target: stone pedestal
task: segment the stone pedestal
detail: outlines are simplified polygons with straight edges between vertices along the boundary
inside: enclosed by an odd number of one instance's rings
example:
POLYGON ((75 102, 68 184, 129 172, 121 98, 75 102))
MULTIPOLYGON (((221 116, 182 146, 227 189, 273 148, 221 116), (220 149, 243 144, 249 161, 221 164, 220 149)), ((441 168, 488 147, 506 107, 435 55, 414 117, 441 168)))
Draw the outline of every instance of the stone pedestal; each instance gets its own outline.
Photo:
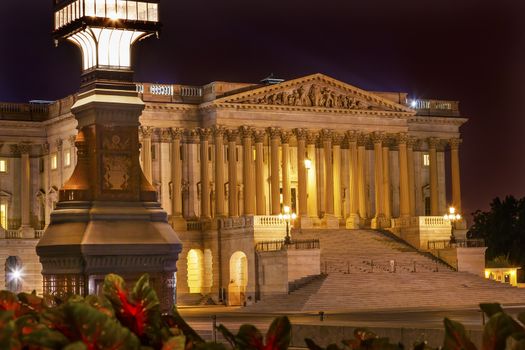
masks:
POLYGON ((35 230, 33 227, 29 226, 22 226, 20 229, 20 234, 22 238, 27 239, 34 239, 35 237, 35 230))
POLYGON ((340 219, 332 215, 326 215, 323 219, 323 226, 330 229, 338 229, 339 227, 339 223, 340 219))
POLYGON ((115 273, 130 281, 136 280, 141 274, 148 273, 160 299, 162 310, 170 310, 175 301, 175 280, 176 264, 182 245, 178 237, 168 222, 167 214, 157 201, 156 191, 146 179, 139 164, 139 146, 138 137, 139 117, 145 105, 134 92, 121 90, 93 89, 80 95, 72 110, 78 122, 79 133, 76 140, 78 152, 78 163, 70 179, 60 191, 58 204, 51 216, 51 221, 37 247, 37 253, 43 266, 44 292, 49 295, 68 293, 80 294, 97 293, 106 274, 115 273))
POLYGON ((355 214, 350 214, 350 215, 346 220, 346 228, 349 229, 359 229, 360 227, 360 220, 359 215, 355 214))

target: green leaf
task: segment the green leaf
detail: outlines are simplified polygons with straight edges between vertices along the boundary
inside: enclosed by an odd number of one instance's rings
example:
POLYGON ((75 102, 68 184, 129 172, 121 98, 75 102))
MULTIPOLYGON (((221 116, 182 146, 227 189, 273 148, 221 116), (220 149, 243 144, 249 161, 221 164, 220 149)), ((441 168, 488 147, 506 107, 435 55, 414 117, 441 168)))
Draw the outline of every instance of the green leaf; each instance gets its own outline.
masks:
POLYGON ((475 346, 469 338, 464 327, 461 323, 453 321, 445 317, 444 323, 445 327, 445 336, 443 348, 445 350, 476 350, 475 346))
POLYGON ((113 307, 111 303, 107 298, 95 295, 90 295, 85 298, 85 302, 96 309, 112 318, 115 317, 115 313, 113 307))
POLYGON ((243 350, 260 350, 264 349, 264 342, 262 333, 253 325, 246 324, 241 326, 236 337, 238 349, 243 350))
POLYGON ((183 350, 185 349, 186 339, 184 335, 179 335, 181 336, 176 336, 171 338, 163 344, 162 349, 163 350, 183 350))
POLYGON ((483 350, 497 350, 504 349, 506 342, 507 338, 514 333, 519 332, 523 332, 523 328, 514 320, 506 314, 501 312, 492 316, 489 320, 484 329, 483 340, 483 350))
POLYGON ((291 325, 288 317, 283 316, 275 319, 272 323, 266 335, 266 343, 265 350, 285 350, 289 348, 291 337, 291 325))
POLYGON ((502 314, 504 311, 500 304, 498 303, 483 303, 479 305, 481 309, 488 317, 491 317, 496 314, 501 312, 502 314))
POLYGON ((20 342, 16 327, 14 320, 11 320, 6 323, 0 329, 0 349, 21 350, 22 348, 22 343, 20 342))
POLYGON ((71 342, 82 341, 90 349, 140 349, 140 343, 137 337, 128 329, 123 326, 115 319, 108 316, 100 311, 85 303, 75 302, 68 302, 43 314, 46 324, 65 335, 71 342))
POLYGON ((236 348, 237 346, 237 340, 234 334, 230 331, 222 324, 220 324, 217 328, 217 329, 223 336, 228 342, 231 346, 232 348, 236 348))
POLYGON ((127 291, 123 278, 114 274, 106 275, 104 283, 103 290, 104 295, 112 304, 117 318, 127 327, 141 339, 143 343, 160 343, 161 339, 161 323, 160 304, 156 293, 149 283, 149 277, 146 273, 136 283, 131 293, 127 291))
POLYGON ((313 350, 323 350, 325 349, 315 343, 312 339, 308 338, 305 338, 304 340, 306 344, 308 349, 313 350))
POLYGON ((31 348, 46 349, 55 349, 63 347, 69 343, 69 339, 59 332, 51 329, 44 324, 40 323, 36 315, 30 314, 23 316, 16 320, 16 325, 22 341, 23 345, 28 346, 31 348))
POLYGON ((79 341, 70 344, 64 347, 62 350, 88 350, 88 348, 83 342, 79 341))

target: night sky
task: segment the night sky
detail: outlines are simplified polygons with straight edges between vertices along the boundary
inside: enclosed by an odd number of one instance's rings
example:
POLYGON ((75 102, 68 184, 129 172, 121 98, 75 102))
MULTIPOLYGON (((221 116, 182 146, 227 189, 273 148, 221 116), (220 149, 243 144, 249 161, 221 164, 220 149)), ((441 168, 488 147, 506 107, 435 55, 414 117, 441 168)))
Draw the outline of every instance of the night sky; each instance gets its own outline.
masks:
MULTIPOLYGON (((459 100, 462 114, 471 120, 462 128, 464 141, 461 151, 464 214, 486 208, 493 197, 510 194, 520 197, 525 195, 525 4, 523 0, 324 0, 320 1, 298 0, 213 0, 164 0, 161 4, 161 19, 164 25, 160 40, 149 39, 139 44, 134 51, 136 81, 167 83, 204 84, 215 80, 257 82, 272 72, 278 77, 289 79, 319 72, 367 90, 407 92, 413 97, 459 100)), ((68 43, 54 48, 50 33, 52 26, 52 0, 0 0, 0 101, 23 102, 33 99, 58 99, 76 91, 79 85, 80 55, 77 49, 68 43)))

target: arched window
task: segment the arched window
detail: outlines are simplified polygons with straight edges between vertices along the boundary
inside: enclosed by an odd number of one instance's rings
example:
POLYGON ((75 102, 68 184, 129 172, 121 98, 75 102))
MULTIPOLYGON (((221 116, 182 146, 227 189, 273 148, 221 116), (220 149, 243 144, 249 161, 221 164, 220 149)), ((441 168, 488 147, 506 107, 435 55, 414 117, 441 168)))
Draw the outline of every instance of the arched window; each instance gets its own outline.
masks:
POLYGON ((240 251, 236 251, 231 257, 230 262, 230 283, 236 286, 241 287, 246 287, 248 283, 248 270, 247 259, 246 254, 240 251))
POLYGON ((203 252, 199 249, 193 249, 188 252, 187 259, 187 280, 190 293, 201 293, 203 285, 203 252))
POLYGON ((6 289, 14 293, 18 293, 22 291, 22 263, 21 259, 17 256, 9 256, 6 261, 5 266, 6 285, 6 289))

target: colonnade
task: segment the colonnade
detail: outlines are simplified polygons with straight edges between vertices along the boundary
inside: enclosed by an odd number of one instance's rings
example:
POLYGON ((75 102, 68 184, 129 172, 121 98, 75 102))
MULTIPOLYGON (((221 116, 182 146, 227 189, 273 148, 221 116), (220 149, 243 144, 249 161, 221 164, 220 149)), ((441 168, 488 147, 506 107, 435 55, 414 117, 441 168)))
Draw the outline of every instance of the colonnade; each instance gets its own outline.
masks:
MULTIPOLYGON (((416 215, 415 150, 428 152, 428 183, 430 190, 430 216, 442 216, 439 205, 440 185, 444 180, 438 169, 438 155, 449 144, 451 151, 452 204, 461 212, 461 199, 459 161, 459 139, 417 138, 404 133, 398 134, 388 134, 380 131, 367 133, 351 130, 344 132, 326 129, 317 131, 303 129, 285 130, 273 127, 262 130, 246 126, 231 128, 215 126, 211 128, 181 129, 169 129, 171 148, 171 195, 172 217, 193 216, 184 212, 184 192, 192 191, 190 187, 196 185, 197 179, 191 179, 187 169, 193 167, 199 174, 199 211, 193 217, 197 219, 208 220, 214 217, 249 215, 279 215, 284 205, 293 206, 302 222, 317 220, 334 220, 353 229, 367 224, 375 228, 389 227, 395 207, 402 222, 416 215), (200 160, 198 167, 193 166, 197 152, 200 160), (399 189, 394 203, 393 186, 399 189), (392 154, 397 158, 395 167, 391 164, 392 154), (393 176, 391 171, 398 171, 399 175, 393 176), (392 183, 394 177, 399 183, 392 183), (343 209, 343 200, 347 201, 343 209)), ((142 165, 147 178, 151 179, 152 160, 151 155, 152 134, 150 128, 142 132, 143 150, 142 165)))

